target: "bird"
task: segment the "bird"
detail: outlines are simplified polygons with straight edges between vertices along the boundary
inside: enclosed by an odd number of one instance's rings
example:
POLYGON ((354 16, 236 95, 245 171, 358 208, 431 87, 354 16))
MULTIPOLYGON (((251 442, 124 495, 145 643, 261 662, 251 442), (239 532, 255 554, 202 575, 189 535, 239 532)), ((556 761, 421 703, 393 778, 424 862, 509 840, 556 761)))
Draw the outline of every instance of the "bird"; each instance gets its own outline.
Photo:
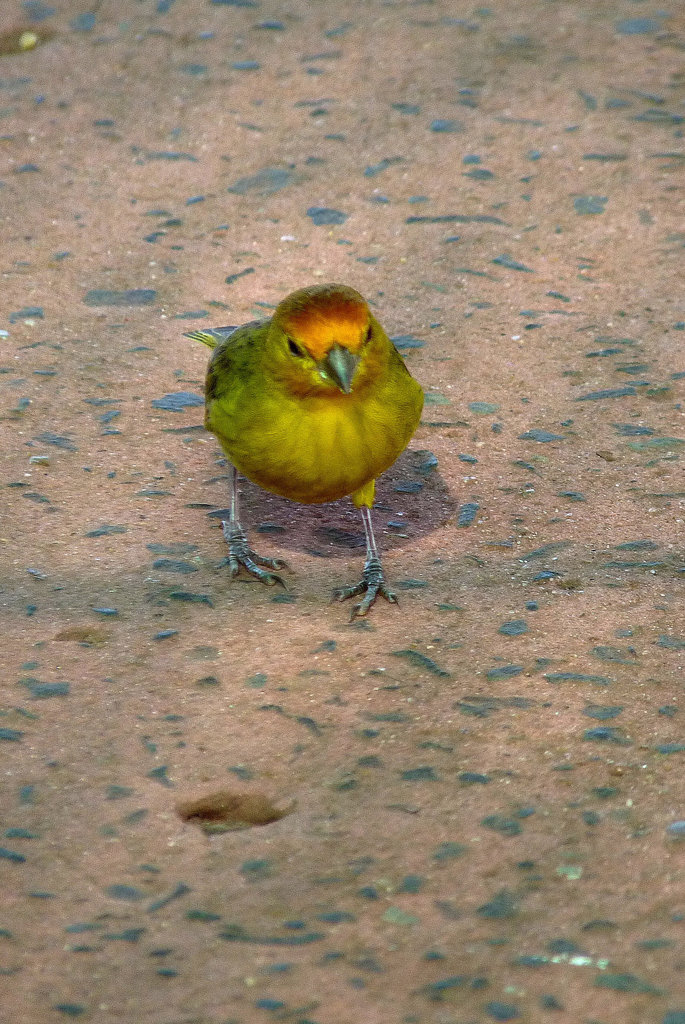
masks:
POLYGON ((287 586, 279 572, 289 567, 283 560, 259 556, 249 545, 239 512, 238 472, 268 492, 305 504, 330 503, 348 495, 360 511, 365 532, 366 556, 360 583, 335 589, 333 600, 362 597, 352 608, 351 619, 366 615, 379 596, 396 605, 398 596, 388 587, 374 534, 371 516, 377 477, 391 466, 407 446, 419 423, 424 398, 422 389, 360 293, 348 285, 333 283, 305 286, 287 295, 277 306, 272 317, 238 326, 195 331, 184 335, 212 349, 205 382, 205 428, 217 437, 230 465, 230 512, 221 527, 228 546, 228 565, 233 578, 243 570, 264 584, 287 586))

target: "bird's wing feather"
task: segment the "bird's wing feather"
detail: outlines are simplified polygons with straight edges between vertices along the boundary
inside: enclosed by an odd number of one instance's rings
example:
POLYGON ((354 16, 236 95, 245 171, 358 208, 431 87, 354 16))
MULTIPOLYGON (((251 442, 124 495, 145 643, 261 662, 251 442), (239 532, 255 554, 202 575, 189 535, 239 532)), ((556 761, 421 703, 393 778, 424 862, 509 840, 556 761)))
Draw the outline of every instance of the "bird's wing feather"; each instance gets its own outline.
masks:
MULTIPOLYGON (((183 336, 200 342, 213 349, 224 342, 242 328, 236 325, 203 330, 201 329, 196 331, 185 333, 183 336)), ((253 328, 261 325, 264 321, 253 321, 241 326, 244 328, 253 328)))
POLYGON ((196 334, 210 334, 216 338, 207 371, 205 394, 208 404, 216 400, 237 387, 240 382, 245 382, 247 377, 260 373, 260 360, 255 357, 254 347, 261 347, 270 321, 264 320, 247 323, 237 328, 220 328, 210 332, 196 332, 196 334))

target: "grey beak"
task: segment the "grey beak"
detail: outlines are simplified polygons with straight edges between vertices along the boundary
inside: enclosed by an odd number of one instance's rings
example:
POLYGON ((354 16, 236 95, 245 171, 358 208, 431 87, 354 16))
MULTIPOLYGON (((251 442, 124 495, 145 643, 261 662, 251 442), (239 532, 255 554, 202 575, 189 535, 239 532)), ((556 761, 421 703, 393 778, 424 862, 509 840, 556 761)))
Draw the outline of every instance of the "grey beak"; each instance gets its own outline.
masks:
POLYGON ((346 394, 351 393, 354 375, 360 358, 345 348, 335 343, 320 364, 321 369, 330 377, 341 391, 346 394))

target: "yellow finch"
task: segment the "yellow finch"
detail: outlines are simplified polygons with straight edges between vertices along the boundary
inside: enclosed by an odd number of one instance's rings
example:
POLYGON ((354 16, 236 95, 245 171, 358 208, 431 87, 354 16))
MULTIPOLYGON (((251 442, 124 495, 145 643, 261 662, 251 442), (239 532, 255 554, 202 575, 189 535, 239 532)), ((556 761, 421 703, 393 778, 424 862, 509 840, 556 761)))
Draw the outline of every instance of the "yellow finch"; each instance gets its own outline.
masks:
POLYGON ((379 594, 393 603, 397 597, 387 586, 373 532, 370 509, 374 503, 376 477, 392 465, 408 443, 418 424, 424 395, 361 294, 339 283, 307 287, 291 293, 278 305, 272 318, 229 328, 194 332, 187 335, 213 349, 207 372, 205 427, 216 435, 232 466, 230 518, 221 525, 229 548, 229 568, 234 577, 242 567, 262 582, 286 584, 274 571, 286 567, 281 560, 260 557, 249 547, 238 509, 237 471, 268 491, 300 503, 329 503, 349 494, 361 512, 366 536, 366 557, 361 583, 335 591, 334 597, 340 600, 364 594, 362 600, 353 607, 352 616, 365 615, 379 594))

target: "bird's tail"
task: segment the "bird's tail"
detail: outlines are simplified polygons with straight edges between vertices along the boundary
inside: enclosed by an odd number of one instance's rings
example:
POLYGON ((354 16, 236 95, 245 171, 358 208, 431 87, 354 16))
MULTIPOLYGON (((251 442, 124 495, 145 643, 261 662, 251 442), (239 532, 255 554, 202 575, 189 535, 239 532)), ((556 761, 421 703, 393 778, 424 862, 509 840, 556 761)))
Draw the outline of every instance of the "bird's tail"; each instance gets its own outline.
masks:
POLYGON ((211 349, 213 349, 223 340, 231 335, 237 328, 233 326, 214 329, 202 330, 186 333, 183 336, 202 343, 211 349))

